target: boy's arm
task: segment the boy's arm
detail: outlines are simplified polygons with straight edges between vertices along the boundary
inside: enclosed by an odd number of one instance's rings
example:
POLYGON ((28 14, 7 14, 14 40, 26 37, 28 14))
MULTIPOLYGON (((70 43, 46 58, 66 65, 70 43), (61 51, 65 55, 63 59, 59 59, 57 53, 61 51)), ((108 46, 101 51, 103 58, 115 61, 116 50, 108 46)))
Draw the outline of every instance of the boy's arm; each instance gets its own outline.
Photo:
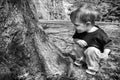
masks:
POLYGON ((81 38, 81 35, 85 34, 83 33, 79 34, 78 35, 77 30, 74 35, 72 37, 74 42, 80 46, 83 47, 87 46, 87 42, 84 40, 78 38, 81 38))
POLYGON ((99 30, 98 37, 99 41, 100 39, 100 44, 103 45, 104 49, 108 47, 109 47, 109 46, 112 41, 108 35, 107 34, 107 33, 102 30, 100 32, 99 30))
POLYGON ((79 39, 73 39, 73 40, 76 44, 78 40, 81 40, 79 39))
POLYGON ((112 41, 109 41, 104 47, 104 52, 102 53, 109 55, 111 52, 111 48, 110 50, 109 44, 110 46, 112 41))
POLYGON ((109 54, 111 51, 109 46, 110 46, 112 42, 112 41, 106 33, 105 32, 103 36, 103 40, 104 44, 103 42, 104 46, 104 52, 102 53, 109 54))
POLYGON ((74 39, 74 42, 78 44, 79 44, 79 46, 83 47, 87 46, 87 42, 83 40, 79 39, 74 39))
POLYGON ((112 41, 107 35, 105 36, 104 36, 103 40, 104 38, 104 50, 107 51, 109 50, 107 49, 109 49, 112 42, 112 41))

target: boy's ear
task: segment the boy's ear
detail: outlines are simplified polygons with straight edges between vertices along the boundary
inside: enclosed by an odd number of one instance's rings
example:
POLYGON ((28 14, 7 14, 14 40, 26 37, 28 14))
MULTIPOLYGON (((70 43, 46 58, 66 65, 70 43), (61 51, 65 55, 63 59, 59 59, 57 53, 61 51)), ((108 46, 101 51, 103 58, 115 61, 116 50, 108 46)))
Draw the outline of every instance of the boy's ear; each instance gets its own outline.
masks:
POLYGON ((87 24, 85 25, 90 25, 92 23, 89 21, 85 23, 87 24))

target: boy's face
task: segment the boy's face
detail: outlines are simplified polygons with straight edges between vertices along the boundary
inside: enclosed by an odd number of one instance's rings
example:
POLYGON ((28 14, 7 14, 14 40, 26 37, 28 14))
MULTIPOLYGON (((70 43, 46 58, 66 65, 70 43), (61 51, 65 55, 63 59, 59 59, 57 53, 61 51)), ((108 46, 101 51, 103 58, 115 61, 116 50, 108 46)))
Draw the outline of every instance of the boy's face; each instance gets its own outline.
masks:
POLYGON ((72 23, 75 25, 75 29, 76 29, 78 33, 80 33, 88 31, 88 28, 86 24, 79 22, 75 23, 72 23))

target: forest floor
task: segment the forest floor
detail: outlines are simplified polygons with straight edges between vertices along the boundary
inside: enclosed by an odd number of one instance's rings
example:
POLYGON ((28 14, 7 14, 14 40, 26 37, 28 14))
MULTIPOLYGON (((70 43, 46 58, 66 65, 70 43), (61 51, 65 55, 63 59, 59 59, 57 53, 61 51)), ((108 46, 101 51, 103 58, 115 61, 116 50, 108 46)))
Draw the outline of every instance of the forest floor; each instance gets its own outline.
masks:
MULTIPOLYGON (((93 76, 85 73, 85 69, 81 67, 77 67, 73 65, 74 69, 75 73, 74 71, 75 75, 73 76, 75 76, 79 79, 75 79, 74 77, 75 80, 120 80, 120 60, 119 62, 120 58, 120 25, 116 25, 106 24, 108 25, 104 24, 106 25, 100 25, 100 26, 103 30, 107 32, 108 36, 110 36, 111 40, 112 40, 112 44, 109 47, 112 51, 111 55, 108 56, 110 57, 106 60, 101 60, 100 65, 101 66, 99 72, 95 75, 93 76)), ((66 32, 64 31, 63 33, 62 30, 64 30, 66 29, 66 27, 64 26, 61 26, 64 27, 64 29, 57 28, 56 26, 56 28, 52 26, 55 26, 53 23, 52 25, 49 25, 53 28, 54 28, 52 36, 55 34, 53 33, 57 33, 57 34, 59 33, 59 35, 61 34, 62 36, 64 38, 65 35, 62 35, 62 34, 70 34, 70 31, 66 32), (61 30, 61 32, 61 33, 59 32, 61 30)), ((50 29, 47 29, 46 32, 51 34, 52 33, 52 29, 48 30, 50 29)), ((70 28, 67 24, 67 30, 68 29, 70 29, 70 28)), ((69 80, 73 80, 73 78, 72 78, 69 80)), ((58 46, 59 47, 60 47, 59 43, 58 46)), ((63 80, 65 79, 60 79, 63 80)), ((62 27, 60 26, 58 26, 60 27, 62 27)), ((57 36, 59 37, 60 37, 60 36, 57 36)))
MULTIPOLYGON (((111 25, 107 24, 109 25, 101 25, 99 26, 105 30, 112 40, 112 44, 109 46, 112 51, 112 53, 107 60, 102 60, 100 64, 101 66, 99 72, 95 75, 94 76, 86 74, 85 69, 82 67, 78 67, 74 65, 73 64, 74 73, 71 73, 69 77, 70 78, 65 78, 53 79, 50 80, 120 80, 120 25, 111 25), (73 75, 75 76, 72 76, 73 75)), ((58 46, 61 50, 63 49, 64 51, 64 47, 67 45, 65 43, 68 41, 70 41, 69 38, 69 37, 73 35, 72 27, 69 26, 71 25, 67 25, 53 24, 44 24, 42 25, 49 37, 55 41, 56 46, 58 46), (64 42, 65 40, 66 42, 64 42)), ((9 74, 10 73, 9 69, 6 68, 8 67, 2 66, 2 63, 0 66, 0 74, 7 74, 5 73, 9 74)), ((9 78, 8 80, 10 80, 9 78)))
MULTIPOLYGON (((110 57, 106 60, 101 60, 100 65, 101 66, 99 71, 96 75, 92 76, 93 75, 86 74, 86 76, 82 73, 83 74, 79 73, 81 74, 78 73, 78 76, 82 75, 80 76, 83 77, 83 76, 85 77, 81 79, 84 80, 120 80, 120 26, 112 25, 103 25, 105 26, 101 26, 107 33, 110 37, 112 40, 112 44, 109 46, 112 51, 111 55, 108 56, 110 57)), ((85 71, 85 70, 81 68, 81 71, 82 69, 84 73, 85 71)))

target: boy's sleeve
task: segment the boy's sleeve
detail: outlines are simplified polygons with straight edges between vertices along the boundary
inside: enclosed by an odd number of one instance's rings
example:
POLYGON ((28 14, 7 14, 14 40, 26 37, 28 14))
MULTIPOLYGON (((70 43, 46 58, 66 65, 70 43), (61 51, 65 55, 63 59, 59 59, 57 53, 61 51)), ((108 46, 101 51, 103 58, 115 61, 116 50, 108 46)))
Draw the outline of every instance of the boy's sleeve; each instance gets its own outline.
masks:
POLYGON ((72 37, 73 39, 77 38, 77 33, 76 31, 72 37))
POLYGON ((108 47, 112 41, 105 32, 103 35, 103 40, 104 48, 108 47))

